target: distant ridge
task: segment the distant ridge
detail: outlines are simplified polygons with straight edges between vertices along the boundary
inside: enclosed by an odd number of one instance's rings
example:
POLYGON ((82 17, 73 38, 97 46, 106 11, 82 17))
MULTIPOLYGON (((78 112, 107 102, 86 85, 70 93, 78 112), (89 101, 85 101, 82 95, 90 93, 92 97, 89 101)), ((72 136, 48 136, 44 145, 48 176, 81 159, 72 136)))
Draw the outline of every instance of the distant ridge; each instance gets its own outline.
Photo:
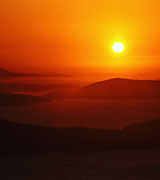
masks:
POLYGON ((66 74, 61 74, 61 73, 59 74, 55 73, 43 74, 39 73, 41 74, 35 73, 18 73, 6 70, 7 69, 1 68, 0 69, 0 78, 10 78, 14 77, 12 78, 17 77, 64 77, 71 76, 66 74))
POLYGON ((115 99, 159 99, 160 97, 160 81, 158 80, 135 80, 129 79, 113 78, 115 79, 111 79, 94 83, 84 87, 79 90, 76 95, 77 98, 96 98, 115 99))
POLYGON ((0 77, 20 77, 33 76, 37 76, 37 74, 33 74, 21 73, 17 73, 9 71, 3 68, 0 68, 0 77))

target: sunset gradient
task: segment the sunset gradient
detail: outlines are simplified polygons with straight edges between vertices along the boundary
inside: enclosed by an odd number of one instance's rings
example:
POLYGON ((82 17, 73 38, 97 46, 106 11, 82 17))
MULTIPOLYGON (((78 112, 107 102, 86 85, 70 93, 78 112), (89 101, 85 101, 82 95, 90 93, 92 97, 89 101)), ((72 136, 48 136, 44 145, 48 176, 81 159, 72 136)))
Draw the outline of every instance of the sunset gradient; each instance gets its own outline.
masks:
POLYGON ((1 26, 0 31, 0 66, 9 69, 20 72, 60 72, 74 74, 82 74, 82 72, 88 74, 97 74, 102 73, 122 77, 134 77, 142 79, 151 78, 156 79, 160 78, 159 69, 160 71, 160 53, 159 49, 160 45, 160 19, 159 14, 160 0, 135 1, 121 0, 108 1, 102 0, 83 0, 79 1, 71 0, 30 0, 26 1, 18 0, 6 0, 0 2, 0 22, 1 26), (118 56, 113 52, 112 48, 113 42, 124 42, 125 46, 125 52, 118 56))

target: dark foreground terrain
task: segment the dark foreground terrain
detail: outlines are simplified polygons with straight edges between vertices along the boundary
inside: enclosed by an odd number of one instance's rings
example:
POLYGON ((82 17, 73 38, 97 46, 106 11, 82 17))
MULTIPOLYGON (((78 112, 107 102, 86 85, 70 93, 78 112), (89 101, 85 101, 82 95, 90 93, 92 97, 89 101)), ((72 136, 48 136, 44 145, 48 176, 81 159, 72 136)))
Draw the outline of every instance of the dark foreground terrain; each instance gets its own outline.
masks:
POLYGON ((3 180, 160 180, 160 151, 84 151, 78 152, 60 152, 46 153, 18 156, 6 156, 0 159, 0 179, 3 180))
POLYGON ((35 126, 21 124, 0 120, 0 138, 1 146, 0 150, 1 154, 0 159, 0 179, 5 180, 52 180, 50 179, 59 180, 136 180, 159 180, 160 178, 160 130, 160 120, 155 120, 133 125, 126 127, 121 130, 104 130, 80 128, 58 128, 35 126))

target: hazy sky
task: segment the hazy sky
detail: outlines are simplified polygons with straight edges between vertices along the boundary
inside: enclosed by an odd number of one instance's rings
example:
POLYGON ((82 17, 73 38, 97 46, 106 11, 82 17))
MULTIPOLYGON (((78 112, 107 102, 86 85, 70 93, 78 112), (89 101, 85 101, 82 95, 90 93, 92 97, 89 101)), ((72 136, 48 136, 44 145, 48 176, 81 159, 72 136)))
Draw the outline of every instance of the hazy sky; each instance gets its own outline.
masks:
POLYGON ((160 68, 160 14, 159 10, 160 4, 160 0, 136 0, 132 1, 126 0, 116 0, 112 1, 100 0, 83 0, 79 1, 71 0, 2 0, 0 3, 0 66, 18 71, 56 71, 73 72, 104 73, 113 73, 117 75, 134 75, 136 72, 140 76, 158 78, 160 79, 159 66, 160 68), (125 50, 121 55, 116 55, 112 50, 112 44, 118 41, 124 42, 125 50))

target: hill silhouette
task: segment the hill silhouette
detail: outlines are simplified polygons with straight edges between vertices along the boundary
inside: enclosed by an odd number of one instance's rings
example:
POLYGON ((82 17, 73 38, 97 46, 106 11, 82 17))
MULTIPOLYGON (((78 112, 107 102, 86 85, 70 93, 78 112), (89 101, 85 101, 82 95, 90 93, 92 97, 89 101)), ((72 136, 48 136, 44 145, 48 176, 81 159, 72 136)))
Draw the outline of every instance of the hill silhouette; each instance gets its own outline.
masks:
POLYGON ((114 78, 116 79, 111 79, 104 81, 98 82, 84 87, 79 90, 76 95, 77 98, 97 98, 116 99, 159 99, 160 97, 160 81, 152 80, 134 80, 128 79, 114 78))
POLYGON ((51 151, 62 150, 60 151, 73 150, 85 150, 90 149, 94 150, 125 149, 159 149, 160 147, 159 140, 160 142, 160 120, 155 120, 129 126, 119 130, 90 129, 77 127, 73 128, 60 128, 36 126, 21 124, 0 120, 0 142, 1 146, 0 151, 2 153, 17 153, 32 152, 51 151))
POLYGON ((160 139, 160 120, 151 120, 153 121, 148 121, 131 125, 126 127, 123 129, 123 133, 124 135, 129 137, 126 142, 127 142, 128 146, 133 147, 133 145, 136 145, 138 147, 159 148, 160 148, 160 143, 159 145, 160 139))
POLYGON ((9 71, 3 68, 0 68, 0 77, 9 77, 7 78, 12 77, 22 77, 33 76, 37 76, 37 74, 33 74, 21 73, 17 73, 9 71))

